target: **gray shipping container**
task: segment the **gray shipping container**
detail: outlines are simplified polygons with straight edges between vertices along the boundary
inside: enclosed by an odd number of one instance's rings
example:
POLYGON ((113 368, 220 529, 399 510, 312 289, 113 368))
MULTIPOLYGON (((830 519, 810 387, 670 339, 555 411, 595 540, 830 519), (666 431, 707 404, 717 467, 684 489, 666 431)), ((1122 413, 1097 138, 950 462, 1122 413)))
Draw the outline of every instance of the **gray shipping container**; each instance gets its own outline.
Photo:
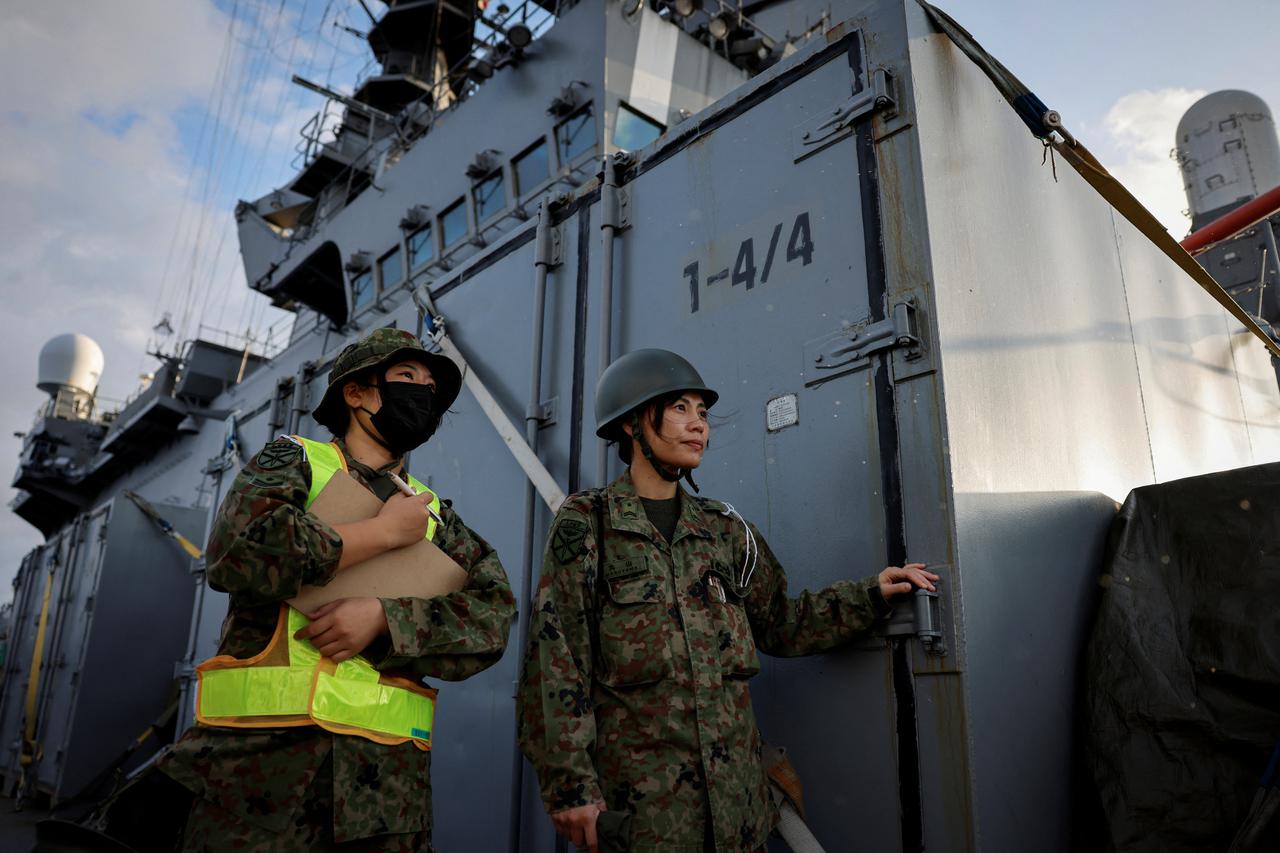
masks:
MULTIPOLYGON (((752 691, 765 739, 786 746, 805 783, 810 826, 828 850, 1049 851, 1068 849, 1075 816, 1067 793, 1078 743, 1072 737, 1077 662, 1093 598, 1103 537, 1118 500, 1136 485, 1280 459, 1279 394, 1266 350, 1067 167, 1042 164, 1043 150, 983 75, 929 24, 914 0, 836 7, 847 21, 634 154, 620 172, 622 230, 610 242, 612 277, 604 283, 603 189, 589 182, 553 210, 555 256, 548 274, 545 316, 533 318, 536 215, 444 272, 428 266, 337 332, 308 312, 289 348, 208 405, 234 415, 249 452, 286 423, 285 410, 316 402, 340 347, 382 324, 421 331, 424 318, 407 291, 428 289, 452 336, 513 423, 526 417, 531 358, 539 358, 547 413, 537 452, 563 488, 596 487, 621 471, 616 458, 599 471, 592 414, 602 332, 602 286, 612 288, 611 353, 665 346, 690 358, 719 392, 710 449, 697 476, 704 495, 729 501, 761 528, 797 590, 870 575, 891 562, 928 561, 943 577, 940 597, 904 603, 885 633, 852 649, 806 659, 768 660, 752 691), (540 353, 532 353, 537 323, 546 331, 540 353), (305 388, 276 385, 291 375, 305 388)), ((507 850, 511 817, 519 851, 552 851, 555 839, 526 766, 515 816, 509 806, 516 757, 512 700, 522 649, 513 647, 489 672, 440 689, 433 763, 436 846, 442 850, 507 850)), ((524 474, 467 390, 435 438, 411 456, 410 469, 444 497, 503 557, 526 620, 530 588, 521 574, 526 522, 524 474)), ((225 490, 232 472, 204 461, 224 454, 225 425, 210 419, 119 482, 207 509, 225 490)), ((435 177, 405 160, 314 235, 344 258, 371 245, 363 224, 400 217, 377 205, 435 177)), ((204 593, 190 660, 212 656, 226 596, 204 593)), ((29 565, 20 585, 10 659, 31 659, 21 627, 36 594, 29 565)), ((580 3, 557 27, 584 27, 587 12, 616 14, 617 3, 580 3)), ((15 688, 6 682, 0 733, 10 738, 15 688)), ((539 503, 532 521, 538 551, 552 515, 539 503)), ((297 431, 324 437, 308 416, 297 431)), ((404 238, 389 225, 386 246, 404 238)))
MULTIPOLYGON (((891 3, 833 29, 825 43, 786 61, 640 152, 623 180, 631 226, 614 245, 613 351, 655 346, 683 352, 723 394, 699 481, 705 495, 726 499, 761 527, 798 589, 866 575, 905 559, 927 561, 943 575, 942 622, 931 649, 911 639, 802 660, 768 661, 752 689, 764 738, 786 745, 808 788, 809 822, 827 849, 1061 850, 1071 843, 1076 673, 1108 521, 1130 487, 1278 458, 1276 380, 1265 350, 1068 168, 1042 165, 1042 148, 974 65, 929 27, 916 3, 891 3), (849 362, 841 352, 892 327, 890 342, 913 329, 918 342, 849 362), (882 69, 893 107, 847 119, 866 99, 882 69)), ((557 412, 539 446, 554 476, 571 487, 599 484, 591 419, 600 327, 600 204, 589 191, 556 215, 561 253, 549 277, 542 396, 557 412)), ((514 416, 524 405, 534 270, 531 227, 465 268, 428 284, 453 334, 514 416)), ((494 803, 494 768, 509 747, 507 687, 516 677, 518 655, 509 651, 496 675, 442 691, 435 768, 440 848, 500 849, 499 826, 477 844, 474 803, 494 803)), ((517 570, 521 474, 465 393, 451 422, 413 461, 517 570)), ((549 849, 553 838, 527 775, 522 849, 549 849)))
MULTIPOLYGON (((174 699, 174 665, 185 650, 195 588, 187 555, 126 498, 119 496, 88 513, 27 556, 15 583, 15 615, 0 693, 0 769, 7 794, 22 780, 26 793, 43 793, 54 803, 79 795, 124 754, 174 699), (24 776, 22 739, 30 727, 34 742, 32 769, 24 776), (42 617, 45 624, 40 654, 36 655, 42 617)), ((189 508, 161 505, 158 512, 190 539, 201 540, 207 513, 189 508)))
MULTIPOLYGON (((941 632, 930 644, 907 639, 809 659, 768 661, 752 692, 764 737, 787 747, 808 788, 809 823, 829 851, 914 849, 1007 851, 1067 849, 1071 836, 1076 668, 1095 589, 1103 537, 1118 500, 1139 484, 1277 459, 1277 383, 1264 348, 1066 167, 1042 164, 1043 149, 983 76, 908 3, 881 3, 670 132, 637 155, 622 180, 630 226, 614 240, 613 352, 653 346, 681 351, 721 393, 708 454, 697 476, 704 494, 728 500, 761 527, 797 590, 863 576, 906 559, 928 561, 944 576, 940 622, 914 626, 941 632), (919 339, 850 361, 848 350, 881 334, 919 339), (877 75, 892 106, 874 110, 877 75)), ((549 272, 541 396, 556 414, 540 437, 540 453, 558 480, 572 488, 599 485, 591 412, 600 332, 601 204, 590 188, 557 214, 560 263, 549 272)), ((534 277, 533 223, 460 269, 427 283, 452 335, 516 421, 525 408, 534 277)), ((437 842, 442 849, 502 849, 501 824, 476 826, 474 804, 499 802, 518 653, 512 649, 495 672, 441 692, 435 763, 437 842)), ((514 578, 519 570, 522 475, 465 392, 444 429, 412 461, 477 530, 494 541, 514 578)), ((551 850, 552 835, 527 773, 520 850, 551 850)))

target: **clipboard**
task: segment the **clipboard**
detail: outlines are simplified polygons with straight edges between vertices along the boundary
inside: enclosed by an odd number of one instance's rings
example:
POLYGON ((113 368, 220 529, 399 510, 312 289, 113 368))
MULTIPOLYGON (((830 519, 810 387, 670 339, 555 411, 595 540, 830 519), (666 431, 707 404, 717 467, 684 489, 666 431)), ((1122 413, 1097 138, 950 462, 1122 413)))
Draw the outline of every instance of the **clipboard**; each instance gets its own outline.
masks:
MULTIPOLYGON (((329 583, 323 586, 303 585, 297 596, 287 601, 290 606, 305 613, 337 599, 351 597, 399 598, 403 597, 430 598, 462 589, 468 578, 467 573, 452 559, 424 537, 416 543, 389 551, 337 572, 329 583)), ((384 503, 344 471, 335 472, 308 510, 330 525, 352 523, 376 516, 384 503)))

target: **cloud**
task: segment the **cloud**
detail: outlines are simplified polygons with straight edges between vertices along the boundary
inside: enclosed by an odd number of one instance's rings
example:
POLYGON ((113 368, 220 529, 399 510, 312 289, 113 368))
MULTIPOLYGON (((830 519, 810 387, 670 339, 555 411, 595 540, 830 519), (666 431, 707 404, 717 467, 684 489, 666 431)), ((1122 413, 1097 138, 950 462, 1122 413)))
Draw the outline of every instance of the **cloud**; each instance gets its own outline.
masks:
POLYGON ((1142 90, 1123 95, 1108 109, 1103 120, 1103 139, 1096 153, 1104 164, 1156 217, 1176 237, 1181 238, 1189 230, 1189 220, 1182 212, 1188 208, 1179 167, 1169 155, 1175 144, 1177 123, 1188 108, 1207 93, 1204 89, 1166 88, 1157 90, 1142 90))
MULTIPOLYGON (((260 188, 225 185, 235 178, 249 180, 260 155, 283 167, 292 140, 281 128, 298 125, 298 107, 284 103, 278 84, 264 84, 258 76, 278 73, 272 60, 248 66, 253 50, 251 24, 275 14, 245 15, 257 7, 242 1, 241 22, 235 24, 210 0, 133 0, 124 15, 117 4, 9 3, 0 15, 0 136, 0 289, 4 298, 0 391, 6 403, 0 417, 0 468, 16 465, 22 443, 12 433, 26 431, 45 396, 35 388, 37 355, 45 340, 71 330, 89 335, 103 347, 106 362, 100 395, 120 400, 138 388, 138 376, 155 365, 145 352, 161 308, 188 305, 194 319, 187 333, 195 334, 197 321, 221 317, 225 325, 243 330, 250 317, 276 317, 244 284, 229 193, 260 188), (193 149, 202 117, 222 68, 233 70, 226 106, 257 107, 238 142, 230 119, 208 129, 223 141, 221 173, 209 174, 212 146, 200 157, 193 149), (273 136, 265 146, 259 137, 265 121, 273 136)), ((0 601, 4 601, 23 554, 42 541, 35 529, 0 507, 0 601)), ((285 15, 278 32, 291 35, 297 22, 285 15)), ((269 46, 270 55, 288 56, 288 42, 269 46)))

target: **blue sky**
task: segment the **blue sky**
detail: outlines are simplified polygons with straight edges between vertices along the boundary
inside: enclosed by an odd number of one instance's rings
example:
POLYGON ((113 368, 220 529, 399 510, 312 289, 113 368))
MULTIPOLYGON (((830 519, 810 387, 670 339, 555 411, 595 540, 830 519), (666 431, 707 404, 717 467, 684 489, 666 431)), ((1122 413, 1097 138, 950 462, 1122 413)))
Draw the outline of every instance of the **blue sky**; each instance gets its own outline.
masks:
MULTIPOLYGON (((367 29, 368 19, 356 0, 131 0, 130 4, 8 3, 0 11, 0 223, 0 284, 7 298, 2 354, 11 371, 4 377, 0 466, 15 464, 21 444, 12 434, 27 429, 44 396, 34 388, 37 353, 45 340, 60 332, 79 331, 98 339, 107 356, 101 395, 120 400, 136 390, 154 362, 143 353, 148 346, 172 346, 151 329, 167 311, 179 337, 195 335, 200 317, 219 329, 257 332, 288 319, 245 288, 231 216, 236 200, 256 198, 291 178, 299 129, 322 105, 322 98, 288 82, 291 73, 347 91, 370 60, 366 44, 340 27, 367 29)), ((1249 89, 1280 111, 1280 77, 1274 70, 1280 4, 1277 0, 1050 2, 1043 0, 953 0, 940 4, 1063 116, 1068 125, 1179 237, 1186 231, 1180 178, 1168 155, 1180 113, 1201 94, 1223 88, 1249 89)), ((23 555, 41 541, 35 530, 0 510, 0 602, 23 555)))

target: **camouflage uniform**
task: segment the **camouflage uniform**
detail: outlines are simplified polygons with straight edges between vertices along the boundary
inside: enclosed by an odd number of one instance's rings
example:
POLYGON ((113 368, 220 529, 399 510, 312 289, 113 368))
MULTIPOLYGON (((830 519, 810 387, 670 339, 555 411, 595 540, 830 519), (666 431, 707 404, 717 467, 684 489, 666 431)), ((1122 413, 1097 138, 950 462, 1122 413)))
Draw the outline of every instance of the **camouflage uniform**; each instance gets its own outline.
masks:
POLYGON ((779 656, 803 655, 832 649, 861 633, 889 610, 875 579, 838 582, 824 590, 787 599, 785 574, 756 528, 750 528, 759 550, 757 564, 745 587, 741 584, 748 539, 743 523, 725 512, 724 504, 680 492, 681 516, 669 545, 648 520, 628 472, 605 490, 572 495, 554 519, 544 561, 517 702, 521 748, 537 769, 544 803, 550 813, 599 801, 611 810, 631 813, 631 851, 757 850, 778 821, 761 761, 761 737, 754 720, 747 680, 759 671, 757 649, 779 656), (605 554, 598 576, 596 505, 604 502, 605 554))
MULTIPOLYGON (((199 796, 188 825, 184 849, 307 851, 364 840, 351 849, 370 850, 428 849, 431 829, 430 755, 409 743, 389 747, 357 736, 337 735, 315 727, 249 730, 197 726, 186 732, 159 768, 199 796)), ((335 530, 305 510, 311 472, 300 447, 284 439, 269 444, 237 477, 221 507, 207 551, 209 586, 231 595, 218 653, 246 659, 265 648, 276 626, 280 602, 295 595, 303 584, 323 584, 334 576, 343 544, 335 530)), ((378 670, 458 681, 497 663, 503 653, 515 611, 513 594, 496 553, 446 505, 433 541, 470 574, 465 589, 432 599, 381 599, 390 632, 363 652, 378 670)), ((347 455, 350 473, 364 485, 383 478, 347 455)))

